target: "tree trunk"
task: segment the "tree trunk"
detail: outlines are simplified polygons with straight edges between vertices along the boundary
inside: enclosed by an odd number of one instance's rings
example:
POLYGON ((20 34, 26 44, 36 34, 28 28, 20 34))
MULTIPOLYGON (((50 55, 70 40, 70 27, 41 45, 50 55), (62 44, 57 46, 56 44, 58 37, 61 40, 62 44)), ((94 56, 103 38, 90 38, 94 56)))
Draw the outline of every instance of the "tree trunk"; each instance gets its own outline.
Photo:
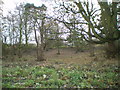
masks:
POLYGON ((115 42, 113 41, 109 42, 108 42, 106 51, 107 57, 108 58, 115 58, 115 56, 117 52, 115 44, 115 42))
MULTIPOLYGON (((22 51, 21 53, 22 49, 21 39, 20 40, 20 42, 18 46, 18 57, 21 58, 22 56, 22 51)), ((21 35, 20 37, 21 38, 21 35)))
POLYGON ((57 55, 60 55, 60 49, 58 44, 57 48, 58 50, 57 55))
MULTIPOLYGON (((94 52, 94 48, 93 43, 90 42, 89 44, 90 52, 90 57, 91 57, 95 56, 94 52)), ((89 37, 89 41, 92 41, 91 31, 90 24, 88 25, 89 37)), ((89 19, 90 21, 90 17, 89 15, 89 19)))
POLYGON ((18 49, 19 47, 18 52, 18 57, 21 58, 22 56, 22 20, 20 16, 21 23, 20 21, 19 28, 19 33, 20 37, 19 38, 19 44, 18 49))
POLYGON ((40 39, 41 39, 39 44, 38 45, 38 51, 39 49, 37 57, 37 61, 45 61, 44 54, 44 40, 43 42, 44 38, 43 35, 44 37, 44 30, 43 32, 44 28, 43 30, 44 21, 42 19, 42 25, 41 26, 42 28, 39 27, 40 33, 40 39), (40 45, 40 43, 41 43, 41 44, 40 45))
POLYGON ((25 41, 26 47, 28 44, 28 39, 27 30, 25 30, 25 41))
POLYGON ((57 50, 57 55, 60 55, 60 43, 59 30, 58 26, 57 24, 57 28, 56 32, 57 30, 56 34, 56 38, 57 50))
POLYGON ((27 17, 26 15, 25 22, 25 39, 26 47, 28 44, 28 39, 27 26, 27 17))
POLYGON ((90 53, 90 57, 91 57, 95 56, 94 51, 94 47, 92 43, 89 43, 90 53))
POLYGON ((18 57, 21 58, 22 56, 21 50, 22 48, 22 29, 20 24, 20 30, 19 34, 20 34, 19 40, 18 51, 18 57))
POLYGON ((37 61, 45 61, 44 54, 43 46, 42 43, 39 47, 38 45, 37 56, 37 61))

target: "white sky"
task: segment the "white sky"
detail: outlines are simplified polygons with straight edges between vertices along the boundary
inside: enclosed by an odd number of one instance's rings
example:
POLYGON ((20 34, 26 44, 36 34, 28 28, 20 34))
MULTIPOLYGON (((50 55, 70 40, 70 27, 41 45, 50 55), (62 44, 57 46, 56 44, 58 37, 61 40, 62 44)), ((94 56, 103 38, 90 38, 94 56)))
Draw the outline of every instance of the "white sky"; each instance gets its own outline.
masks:
POLYGON ((42 6, 40 5, 44 4, 48 7, 49 5, 49 9, 51 9, 50 11, 52 11, 52 7, 54 5, 50 5, 53 3, 52 0, 3 0, 4 3, 3 8, 3 15, 5 15, 6 16, 8 11, 13 10, 15 10, 13 9, 17 6, 15 5, 19 5, 19 4, 24 2, 27 3, 32 3, 36 6, 42 6))
MULTIPOLYGON (((3 5, 3 15, 6 15, 9 10, 14 10, 15 7, 16 7, 17 4, 19 5, 21 3, 25 2, 25 3, 34 3, 35 6, 41 6, 42 4, 45 4, 50 9, 52 9, 52 7, 54 4, 53 3, 54 3, 53 1, 55 0, 2 0, 4 2, 4 5, 3 5)), ((97 2, 97 0, 88 0, 88 1, 91 1, 95 3, 97 2)), ((73 0, 65 0, 65 1, 73 1, 73 0)), ((49 12, 52 12, 52 10, 49 10, 49 12)), ((86 1, 86 0, 83 0, 83 1, 86 1)), ((117 1, 117 0, 114 0, 114 1, 117 1)), ((58 0, 59 2, 60 0, 58 0)), ((110 2, 111 0, 109 0, 110 2)), ((57 1, 57 0, 56 0, 57 1)), ((64 0, 63 1, 64 1, 64 0)), ((76 0, 77 1, 77 0, 76 0)), ((119 0, 118 0, 119 1, 119 0)))

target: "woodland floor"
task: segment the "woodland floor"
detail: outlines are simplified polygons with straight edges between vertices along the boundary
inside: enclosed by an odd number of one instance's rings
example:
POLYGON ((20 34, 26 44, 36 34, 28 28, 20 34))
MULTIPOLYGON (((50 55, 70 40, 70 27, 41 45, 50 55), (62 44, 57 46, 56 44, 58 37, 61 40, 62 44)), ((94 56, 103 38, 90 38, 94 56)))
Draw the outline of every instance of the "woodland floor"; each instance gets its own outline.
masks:
MULTIPOLYGON (((40 62, 36 61, 35 54, 36 54, 35 51, 32 51, 23 55, 23 57, 19 59, 20 58, 15 57, 13 61, 11 56, 11 58, 7 58, 10 60, 4 60, 2 66, 3 64, 3 87, 7 87, 9 88, 11 84, 12 83, 12 89, 13 87, 15 88, 20 86, 23 87, 36 87, 41 88, 39 87, 46 88, 67 87, 77 87, 84 88, 89 87, 87 88, 96 87, 118 87, 120 84, 118 81, 114 81, 118 78, 118 73, 114 72, 113 72, 116 68, 117 66, 117 70, 119 68, 118 63, 118 58, 110 59, 105 58, 104 52, 102 49, 102 47, 96 46, 95 51, 95 55, 94 57, 90 57, 90 51, 92 50, 86 50, 83 52, 75 53, 75 50, 72 48, 64 48, 60 49, 61 54, 59 55, 55 54, 57 53, 57 50, 56 49, 52 49, 48 51, 45 52, 45 55, 46 61, 42 61, 40 62), (22 85, 15 82, 20 82, 9 78, 8 80, 8 77, 12 76, 12 74, 8 75, 6 74, 13 72, 11 71, 12 67, 14 69, 17 67, 22 70, 23 68, 23 71, 20 71, 19 73, 16 71, 15 72, 17 73, 13 73, 14 78, 22 76, 20 74, 21 73, 25 70, 24 69, 22 66, 27 66, 33 69, 35 67, 40 67, 39 70, 42 70, 44 71, 41 75, 48 75, 50 74, 46 73, 47 71, 49 72, 49 70, 53 70, 53 73, 49 73, 51 74, 51 76, 54 76, 53 74, 54 73, 58 71, 58 69, 62 68, 66 69, 66 71, 65 71, 62 69, 64 74, 62 76, 58 75, 60 76, 59 77, 55 76, 56 77, 56 78, 49 77, 48 80, 44 79, 40 79, 42 80, 38 83, 36 81, 38 80, 32 78, 33 81, 34 79, 36 83, 36 84, 31 81, 26 81, 26 84, 22 85), (83 67, 84 69, 82 73, 86 73, 86 71, 90 72, 93 76, 94 73, 90 71, 89 70, 89 69, 94 71, 95 73, 96 71, 98 76, 101 72, 97 72, 100 70, 101 71, 102 69, 104 73, 105 70, 105 73, 103 74, 101 74, 102 79, 98 78, 97 79, 93 80, 93 77, 91 80, 91 76, 84 80, 87 80, 85 81, 80 81, 83 83, 79 83, 80 78, 79 77, 79 73, 77 77, 75 73, 74 73, 75 75, 71 76, 71 71, 69 71, 68 69, 74 70, 75 69, 71 68, 72 67, 76 68, 75 70, 76 71, 80 71, 83 69, 78 70, 78 69, 83 67), (113 68, 111 76, 108 75, 108 79, 104 74, 107 73, 106 70, 111 71, 110 67, 111 68, 113 68), (69 81, 64 81, 64 80, 60 78, 63 78, 65 74, 66 75, 67 75, 67 79, 65 79, 69 81), (97 80, 96 82, 91 84, 89 83, 89 79, 93 82, 96 80, 97 80), (100 81, 98 80, 103 80, 103 82, 104 83, 99 84, 100 81), (73 77, 76 79, 72 80, 74 81, 74 82, 69 82, 71 81, 73 77), (58 84, 56 84, 56 80, 57 80, 58 80, 58 84), (65 73, 67 70, 69 75, 66 74, 68 73, 65 73), (47 70, 45 71, 43 69, 45 68, 47 70), (51 80, 55 80, 55 81, 52 82, 51 80), (37 86, 36 85, 38 84, 41 84, 37 86), (9 71, 6 70, 10 69, 9 70, 9 71), (8 82, 8 83, 6 82, 7 80, 8 82), (107 84, 104 84, 105 82, 107 84), (101 86, 102 84, 104 85, 102 86, 101 86), (40 68, 43 67, 44 67, 44 68, 40 68), (18 73, 17 75, 15 74, 18 73), (12 82, 11 81, 9 80, 12 80, 12 82), (74 80, 78 80, 76 81, 75 81, 74 80), (97 85, 95 84, 98 83, 97 85), (86 85, 81 85, 84 84, 86 85), (79 67, 77 68, 75 67, 79 67), (75 78, 74 76, 76 76, 75 78), (51 68, 53 69, 50 69, 51 68), (62 81, 59 81, 60 80, 62 81), (31 83, 28 83, 29 82, 31 83), (40 86, 41 85, 43 86, 40 86), (66 86, 67 85, 69 86, 66 86)), ((26 77, 27 76, 29 80, 29 74, 28 76, 26 75, 21 77, 26 77)), ((34 72, 37 73, 38 71, 34 72)), ((120 70, 116 71, 119 72, 119 71, 120 70)), ((32 76, 34 76, 33 73, 32 76)), ((90 74, 85 74, 88 75, 90 74)), ((36 73, 35 75, 37 75, 36 73)))
POLYGON ((91 63, 96 61, 97 62, 101 64, 108 64, 106 63, 114 64, 118 64, 118 59, 117 57, 112 59, 105 58, 105 52, 102 47, 98 46, 97 45, 94 51, 95 51, 95 56, 91 57, 90 54, 91 50, 85 50, 82 52, 75 53, 75 49, 73 48, 61 48, 60 51, 60 55, 55 54, 57 53, 57 49, 51 49, 47 51, 44 52, 46 61, 42 61, 40 62, 36 61, 36 53, 35 51, 31 51, 28 53, 23 54, 22 57, 23 58, 19 58, 16 56, 15 55, 14 60, 13 58, 9 56, 9 58, 6 58, 8 59, 3 61, 3 66, 6 65, 15 64, 13 63, 18 63, 22 64, 26 63, 34 65, 45 64, 67 64, 65 65, 73 64, 77 64, 82 65, 91 64, 91 63))

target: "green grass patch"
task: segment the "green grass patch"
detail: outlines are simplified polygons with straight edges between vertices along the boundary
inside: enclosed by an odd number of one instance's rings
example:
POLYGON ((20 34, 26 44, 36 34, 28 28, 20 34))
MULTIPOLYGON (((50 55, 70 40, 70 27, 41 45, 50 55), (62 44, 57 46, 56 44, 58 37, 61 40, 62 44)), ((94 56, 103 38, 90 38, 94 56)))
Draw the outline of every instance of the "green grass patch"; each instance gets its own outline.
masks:
POLYGON ((110 65, 101 69, 102 68, 96 69, 89 69, 91 68, 86 66, 84 67, 80 67, 78 64, 77 66, 75 65, 67 67, 64 65, 65 67, 61 66, 63 67, 55 68, 51 67, 51 68, 48 66, 30 66, 27 65, 23 66, 3 67, 3 70, 2 75, 3 73, 2 82, 2 87, 5 88, 24 88, 28 87, 39 88, 60 88, 65 87, 69 88, 73 87, 78 88, 118 88, 120 84, 119 81, 119 77, 118 73, 119 71, 119 67, 117 66, 110 66, 110 65))

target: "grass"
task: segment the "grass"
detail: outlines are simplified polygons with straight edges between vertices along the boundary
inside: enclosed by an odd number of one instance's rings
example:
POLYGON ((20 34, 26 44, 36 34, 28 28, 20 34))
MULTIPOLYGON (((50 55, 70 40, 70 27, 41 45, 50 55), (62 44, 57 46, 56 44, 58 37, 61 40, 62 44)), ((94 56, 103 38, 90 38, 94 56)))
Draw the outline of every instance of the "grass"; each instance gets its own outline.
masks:
POLYGON ((65 88, 63 87, 72 88, 118 88, 120 84, 119 81, 119 76, 118 71, 119 73, 119 67, 115 65, 105 65, 107 66, 102 65, 98 68, 92 68, 89 66, 85 66, 75 65, 77 64, 67 66, 65 65, 59 66, 59 68, 57 68, 51 65, 47 65, 43 66, 37 65, 34 66, 26 64, 27 65, 20 65, 15 66, 3 67, 3 70, 2 75, 3 73, 2 82, 2 87, 5 88, 26 88, 30 87, 37 88, 65 88))

